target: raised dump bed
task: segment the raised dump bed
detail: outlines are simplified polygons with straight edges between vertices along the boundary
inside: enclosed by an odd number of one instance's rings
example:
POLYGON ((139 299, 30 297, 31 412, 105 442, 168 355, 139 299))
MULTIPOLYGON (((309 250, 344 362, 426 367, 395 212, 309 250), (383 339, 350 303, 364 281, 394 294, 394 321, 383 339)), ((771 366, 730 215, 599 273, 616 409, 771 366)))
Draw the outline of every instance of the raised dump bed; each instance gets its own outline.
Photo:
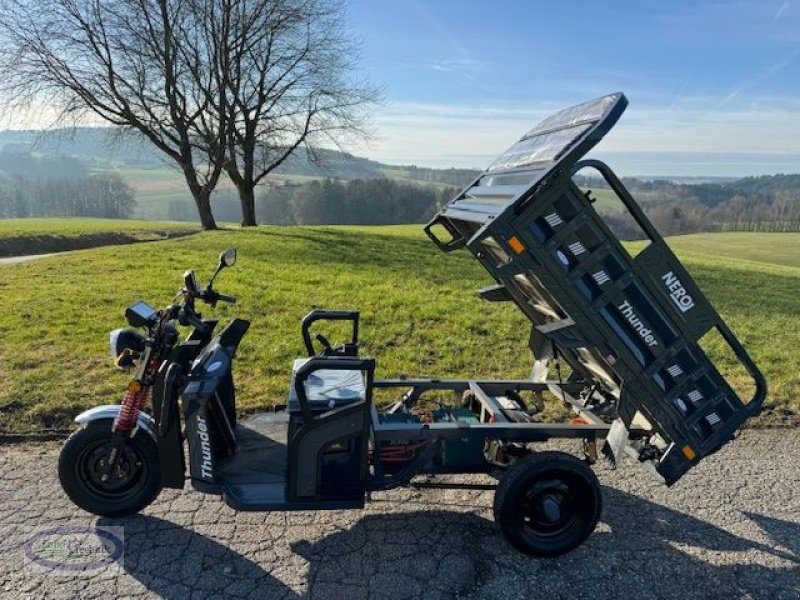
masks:
POLYGON ((732 438, 736 430, 759 409, 766 395, 766 382, 750 357, 610 168, 599 160, 579 160, 612 128, 627 106, 626 96, 618 92, 556 113, 534 127, 438 213, 425 229, 433 241, 447 253, 467 246, 497 282, 479 293, 488 300, 513 300, 533 324, 530 346, 535 356, 532 379, 545 382, 550 365, 570 365, 569 382, 585 382, 581 392, 567 396, 562 386, 556 392, 568 401, 604 422, 617 421, 609 440, 617 451, 625 446, 643 462, 651 465, 671 485, 695 464, 732 438), (575 183, 575 173, 591 167, 619 197, 640 231, 644 246, 635 256, 623 246, 593 205, 592 197, 575 183), (718 333, 751 381, 751 393, 737 392, 704 349, 706 339, 718 333), (650 432, 643 439, 628 443, 625 431, 635 426, 650 432))

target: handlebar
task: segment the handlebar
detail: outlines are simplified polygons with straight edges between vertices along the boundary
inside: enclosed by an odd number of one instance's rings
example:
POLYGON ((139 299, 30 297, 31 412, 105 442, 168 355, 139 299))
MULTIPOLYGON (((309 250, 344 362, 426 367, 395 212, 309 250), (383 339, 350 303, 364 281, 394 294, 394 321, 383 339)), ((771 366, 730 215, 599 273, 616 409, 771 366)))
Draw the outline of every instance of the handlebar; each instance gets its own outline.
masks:
POLYGON ((189 310, 182 308, 179 312, 179 320, 182 324, 187 325, 185 324, 191 325, 200 332, 204 333, 208 330, 208 326, 200 319, 196 316, 189 310))
POLYGON ((194 296, 212 306, 220 301, 232 304, 236 304, 236 297, 220 294, 210 287, 194 296))

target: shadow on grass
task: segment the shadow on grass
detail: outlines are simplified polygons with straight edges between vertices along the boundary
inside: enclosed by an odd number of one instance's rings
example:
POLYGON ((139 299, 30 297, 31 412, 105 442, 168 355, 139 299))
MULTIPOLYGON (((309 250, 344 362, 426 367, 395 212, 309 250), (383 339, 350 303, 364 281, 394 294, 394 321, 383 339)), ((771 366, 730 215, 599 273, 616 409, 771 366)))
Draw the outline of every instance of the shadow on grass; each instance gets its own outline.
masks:
MULTIPOLYGON (((713 598, 746 597, 761 600, 797 597, 799 591, 800 525, 755 513, 745 515, 763 529, 775 544, 766 545, 738 536, 709 523, 606 486, 604 521, 611 530, 596 532, 583 546, 558 559, 538 560, 522 556, 507 545, 492 522, 473 513, 442 510, 366 515, 352 526, 317 540, 290 543, 291 552, 300 557, 297 576, 306 582, 307 593, 299 597, 278 578, 287 578, 287 562, 271 555, 262 564, 194 531, 154 517, 140 516, 118 521, 102 519, 100 524, 125 526, 125 570, 154 594, 166 598, 211 597, 298 598, 355 598, 379 596, 390 598, 450 598, 468 593, 486 596, 529 597, 537 590, 548 597, 713 598), (720 553, 748 553, 748 557, 726 565, 713 564, 720 553), (776 562, 778 566, 765 566, 764 561, 776 562)), ((277 543, 274 554, 286 556, 285 542, 277 543)), ((287 539, 303 537, 288 524, 287 539)))
POLYGON ((282 230, 272 229, 258 232, 277 241, 284 240, 287 245, 296 246, 304 251, 281 255, 281 262, 311 262, 315 264, 333 264, 341 266, 357 266, 385 268, 408 262, 418 267, 439 265, 446 263, 452 266, 455 260, 460 266, 478 264, 467 252, 459 253, 452 257, 447 257, 427 238, 416 239, 405 236, 379 233, 371 231, 351 231, 338 229, 310 228, 294 229, 282 230))

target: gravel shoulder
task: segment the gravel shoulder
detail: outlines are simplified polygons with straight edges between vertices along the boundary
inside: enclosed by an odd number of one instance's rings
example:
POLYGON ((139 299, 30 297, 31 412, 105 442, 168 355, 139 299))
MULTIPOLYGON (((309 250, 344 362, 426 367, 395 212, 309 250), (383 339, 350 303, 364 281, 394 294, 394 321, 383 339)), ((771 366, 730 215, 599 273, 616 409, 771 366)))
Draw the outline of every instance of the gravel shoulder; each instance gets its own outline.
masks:
POLYGON ((667 490, 631 460, 615 471, 598 466, 605 506, 601 524, 588 542, 568 555, 553 560, 534 560, 516 553, 504 541, 491 519, 492 492, 397 490, 376 495, 364 510, 344 512, 236 513, 217 498, 190 491, 165 491, 143 515, 119 520, 99 519, 70 505, 55 477, 58 442, 16 444, 0 447, 0 596, 4 598, 104 598, 108 597, 219 598, 561 598, 800 599, 800 429, 750 430, 667 490), (63 574, 34 567, 22 552, 25 541, 44 526, 124 526, 125 561, 91 573, 63 574))

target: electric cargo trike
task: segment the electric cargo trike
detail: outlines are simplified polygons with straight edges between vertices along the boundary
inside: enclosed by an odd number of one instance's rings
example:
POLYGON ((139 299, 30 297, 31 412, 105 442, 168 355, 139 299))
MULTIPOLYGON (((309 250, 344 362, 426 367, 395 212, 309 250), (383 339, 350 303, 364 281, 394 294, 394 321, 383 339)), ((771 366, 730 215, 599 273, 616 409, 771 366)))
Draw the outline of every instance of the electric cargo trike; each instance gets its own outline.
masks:
POLYGON ((534 356, 530 378, 518 380, 375 379, 375 360, 359 353, 359 312, 314 310, 302 319, 301 333, 307 356, 296 359, 290 372, 286 407, 238 422, 231 363, 250 323, 236 318, 216 335, 217 319, 202 319, 195 303, 235 302, 213 288, 217 273, 236 262, 236 250, 223 251, 216 273, 204 288, 188 270, 177 302, 160 311, 141 301, 125 310, 130 329, 113 331, 111 342, 117 366, 136 368, 121 405, 99 406, 76 417, 81 427, 65 444, 59 460, 60 481, 75 504, 99 515, 118 516, 137 512, 153 501, 163 487, 183 489, 186 477, 197 491, 220 495, 227 504, 239 511, 359 509, 374 492, 404 486, 495 488, 494 515, 504 535, 519 551, 536 556, 556 556, 577 547, 593 530, 601 514, 601 490, 591 466, 602 452, 611 462, 629 454, 669 485, 726 443, 763 402, 767 386, 756 366, 610 168, 597 160, 580 160, 611 128, 627 106, 626 96, 618 92, 556 113, 534 127, 441 210, 424 229, 443 252, 467 248, 495 281, 478 293, 487 301, 513 301, 531 322, 530 349, 534 356), (594 205, 591 193, 579 186, 578 170, 596 170, 601 185, 617 194, 642 233, 639 253, 627 250, 594 205), (717 332, 753 383, 751 398, 739 394, 701 344, 708 332, 717 332), (546 393, 569 406, 575 418, 561 423, 538 422, 537 413, 546 393), (350 322, 350 339, 335 346, 317 330, 330 320, 350 322), (538 442, 569 437, 581 442, 578 455, 539 450, 538 442), (445 392, 459 400, 432 408, 421 399, 445 392), (378 408, 372 396, 396 390, 394 402, 378 408), (490 474, 486 479, 436 478, 437 475, 490 474), (179 339, 178 325, 191 326, 189 337, 179 339))

